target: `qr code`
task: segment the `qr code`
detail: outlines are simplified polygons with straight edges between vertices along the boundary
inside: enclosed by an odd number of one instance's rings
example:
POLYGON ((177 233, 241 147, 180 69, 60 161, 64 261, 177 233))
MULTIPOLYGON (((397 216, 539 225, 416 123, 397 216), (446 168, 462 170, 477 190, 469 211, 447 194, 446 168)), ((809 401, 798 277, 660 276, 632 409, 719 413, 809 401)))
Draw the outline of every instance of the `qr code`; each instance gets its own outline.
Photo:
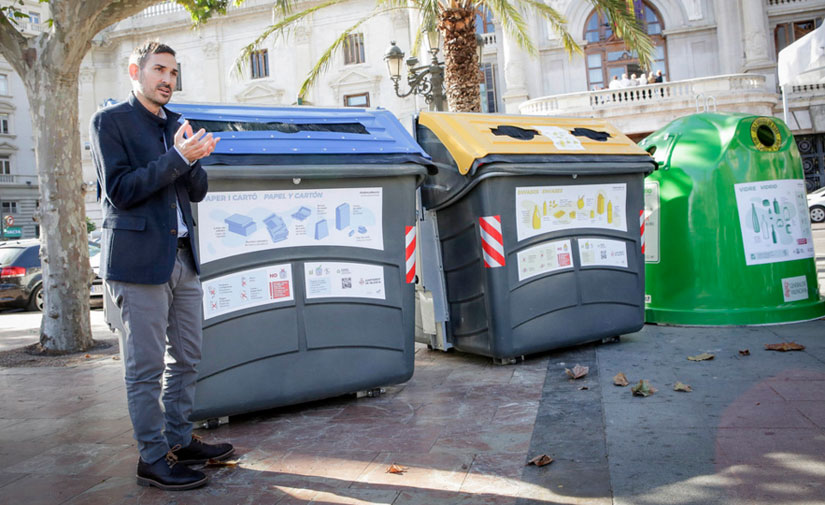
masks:
POLYGON ((350 289, 352 286, 351 278, 349 277, 345 277, 347 278, 342 278, 342 289, 350 289))

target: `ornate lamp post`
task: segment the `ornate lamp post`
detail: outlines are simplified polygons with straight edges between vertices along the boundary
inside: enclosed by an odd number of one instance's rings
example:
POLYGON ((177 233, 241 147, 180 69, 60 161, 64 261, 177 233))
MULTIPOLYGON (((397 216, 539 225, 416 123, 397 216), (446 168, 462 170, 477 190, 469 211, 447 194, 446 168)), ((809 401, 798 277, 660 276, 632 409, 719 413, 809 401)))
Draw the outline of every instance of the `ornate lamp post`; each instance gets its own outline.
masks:
POLYGON ((390 78, 393 82, 396 95, 402 98, 415 94, 424 96, 431 110, 442 111, 446 109, 446 99, 443 86, 444 73, 443 62, 438 61, 437 54, 439 50, 439 34, 436 29, 427 34, 432 60, 428 65, 418 66, 419 60, 413 56, 406 59, 407 71, 407 83, 410 89, 404 93, 400 92, 401 64, 404 59, 404 52, 392 41, 384 56, 390 78))

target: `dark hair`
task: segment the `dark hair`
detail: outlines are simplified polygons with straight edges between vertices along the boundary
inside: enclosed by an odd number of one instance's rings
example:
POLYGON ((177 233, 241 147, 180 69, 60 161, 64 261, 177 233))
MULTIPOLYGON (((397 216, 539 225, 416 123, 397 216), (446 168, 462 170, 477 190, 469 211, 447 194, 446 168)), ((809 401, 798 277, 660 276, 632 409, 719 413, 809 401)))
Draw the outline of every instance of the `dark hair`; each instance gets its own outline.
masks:
POLYGON ((155 40, 153 41, 147 41, 135 48, 130 56, 129 63, 133 63, 137 65, 139 69, 143 68, 148 57, 153 54, 157 54, 168 53, 175 57, 176 53, 170 46, 155 40))

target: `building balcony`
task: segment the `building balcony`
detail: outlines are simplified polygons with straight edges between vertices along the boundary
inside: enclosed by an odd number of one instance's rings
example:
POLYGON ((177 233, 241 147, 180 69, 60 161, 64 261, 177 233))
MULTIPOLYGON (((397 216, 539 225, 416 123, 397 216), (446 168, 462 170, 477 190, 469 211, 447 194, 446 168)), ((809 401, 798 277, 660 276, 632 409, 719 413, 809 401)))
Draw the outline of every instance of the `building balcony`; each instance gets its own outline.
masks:
POLYGON ((519 107, 521 113, 527 115, 566 116, 599 118, 607 120, 626 134, 635 137, 645 135, 662 127, 678 117, 702 111, 738 112, 772 116, 778 103, 781 107, 779 95, 766 87, 766 76, 758 74, 731 74, 625 88, 573 93, 536 98, 522 103, 519 107))
POLYGON ((36 188, 38 184, 38 176, 28 175, 0 174, 0 186, 14 186, 31 187, 36 188))

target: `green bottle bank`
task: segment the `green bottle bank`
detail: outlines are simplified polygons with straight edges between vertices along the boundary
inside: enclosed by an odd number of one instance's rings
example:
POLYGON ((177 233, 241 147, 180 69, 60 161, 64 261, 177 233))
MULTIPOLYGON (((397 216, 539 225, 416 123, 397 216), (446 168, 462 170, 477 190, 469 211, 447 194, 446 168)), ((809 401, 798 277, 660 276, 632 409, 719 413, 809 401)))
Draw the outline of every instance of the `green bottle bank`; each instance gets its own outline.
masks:
POLYGON ((812 319, 825 315, 825 301, 819 296, 813 242, 800 155, 787 126, 778 119, 741 114, 702 113, 680 118, 643 140, 640 145, 655 158, 659 168, 645 181, 645 320, 650 323, 696 325, 740 325, 780 323, 812 319))

